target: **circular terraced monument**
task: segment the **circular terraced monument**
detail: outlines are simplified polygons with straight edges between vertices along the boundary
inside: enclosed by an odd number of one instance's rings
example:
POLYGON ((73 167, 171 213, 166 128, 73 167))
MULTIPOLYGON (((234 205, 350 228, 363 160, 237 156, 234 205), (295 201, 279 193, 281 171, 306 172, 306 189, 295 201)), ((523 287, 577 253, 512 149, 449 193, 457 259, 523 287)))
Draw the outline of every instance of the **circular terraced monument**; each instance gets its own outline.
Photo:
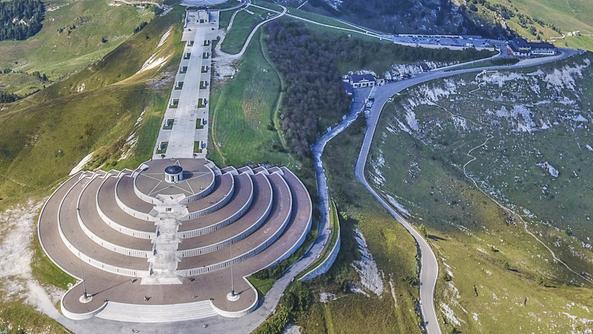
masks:
POLYGON ((87 319, 94 316, 113 320, 135 322, 163 322, 196 319, 219 315, 226 317, 241 317, 258 307, 258 293, 245 277, 276 264, 290 256, 303 243, 311 227, 312 205, 307 189, 291 171, 284 167, 230 168, 220 169, 207 159, 152 159, 134 170, 78 173, 59 186, 46 203, 39 218, 39 236, 43 249, 58 266, 81 281, 65 293, 61 302, 62 313, 72 319, 87 319))

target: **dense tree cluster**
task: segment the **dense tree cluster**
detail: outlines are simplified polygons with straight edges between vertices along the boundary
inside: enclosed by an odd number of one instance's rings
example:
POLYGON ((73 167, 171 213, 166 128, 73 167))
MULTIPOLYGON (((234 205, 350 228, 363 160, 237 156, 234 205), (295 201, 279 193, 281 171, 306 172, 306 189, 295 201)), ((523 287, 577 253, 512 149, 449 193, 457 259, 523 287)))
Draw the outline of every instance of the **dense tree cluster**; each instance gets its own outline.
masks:
POLYGON ((320 130, 320 117, 330 117, 344 112, 349 107, 349 100, 342 87, 340 74, 337 67, 335 47, 331 41, 319 38, 310 33, 303 24, 292 23, 273 23, 268 26, 268 45, 271 52, 271 58, 281 73, 287 86, 283 102, 281 115, 282 127, 289 146, 292 151, 301 157, 307 156, 309 152, 309 147, 316 137, 320 130))
POLYGON ((339 73, 338 64, 349 64, 358 69, 377 59, 393 59, 396 54, 399 61, 414 63, 421 60, 428 60, 444 62, 470 60, 486 56, 489 52, 472 50, 462 52, 443 49, 430 49, 407 47, 394 44, 371 42, 356 38, 351 38, 344 34, 338 37, 311 32, 303 23, 275 21, 267 26, 267 42, 271 58, 283 77, 286 85, 280 113, 282 129, 291 151, 302 158, 308 156, 310 152, 309 148, 324 127, 332 124, 348 111, 351 99, 345 93, 341 78, 345 73, 339 73))
POLYGON ((15 94, 5 92, 0 90, 0 103, 10 103, 15 101, 19 99, 19 97, 15 94))
POLYGON ((13 0, 11 1, 0 1, 0 40, 14 39, 15 40, 22 40, 34 35, 41 29, 45 11, 45 6, 41 0, 13 0))

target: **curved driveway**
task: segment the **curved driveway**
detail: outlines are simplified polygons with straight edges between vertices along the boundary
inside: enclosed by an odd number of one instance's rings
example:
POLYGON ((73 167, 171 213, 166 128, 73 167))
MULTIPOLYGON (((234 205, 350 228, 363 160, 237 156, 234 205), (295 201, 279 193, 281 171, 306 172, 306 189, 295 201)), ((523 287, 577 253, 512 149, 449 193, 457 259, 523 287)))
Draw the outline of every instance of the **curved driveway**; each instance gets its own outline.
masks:
POLYGON ((383 109, 388 100, 394 95, 410 87, 430 81, 457 75, 488 70, 503 70, 518 69, 535 66, 562 60, 577 54, 577 50, 563 49, 560 54, 556 56, 543 58, 525 59, 514 65, 474 68, 445 71, 439 69, 421 74, 411 79, 400 81, 376 88, 373 95, 375 99, 373 106, 367 116, 367 128, 355 169, 356 178, 391 215, 413 236, 417 243, 421 258, 421 264, 419 281, 420 285, 420 307, 427 334, 441 334, 434 303, 434 293, 436 282, 438 278, 438 262, 435 255, 426 239, 377 192, 367 181, 365 173, 365 168, 373 138, 383 109))
MULTIPOLYGON (((244 8, 246 9, 251 6, 257 8, 266 10, 277 13, 277 15, 263 21, 258 24, 253 28, 239 53, 235 54, 229 54, 222 51, 221 49, 224 38, 220 40, 215 49, 219 55, 213 60, 227 59, 231 59, 233 60, 241 58, 246 51, 252 39, 256 33, 259 28, 266 24, 283 16, 287 13, 287 9, 285 6, 279 5, 284 9, 280 12, 263 7, 247 2, 247 6, 244 8)), ((227 31, 229 31, 234 21, 235 16, 238 12, 234 13, 230 23, 228 28, 227 26, 227 31)))

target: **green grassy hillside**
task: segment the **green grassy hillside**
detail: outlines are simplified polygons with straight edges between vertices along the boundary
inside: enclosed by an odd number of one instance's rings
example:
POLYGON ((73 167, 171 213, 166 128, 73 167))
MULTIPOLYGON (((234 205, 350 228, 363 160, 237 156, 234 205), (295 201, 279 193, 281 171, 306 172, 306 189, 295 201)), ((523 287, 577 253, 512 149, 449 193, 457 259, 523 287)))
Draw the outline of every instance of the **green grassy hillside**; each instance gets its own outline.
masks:
MULTIPOLYGON (((416 252, 413 240, 401 226, 394 224, 390 216, 378 208, 374 202, 356 182, 351 167, 355 160, 362 128, 362 122, 358 122, 355 132, 340 136, 328 146, 326 160, 332 191, 342 217, 342 250, 337 263, 329 274, 307 286, 315 302, 290 315, 303 329, 303 333, 359 333, 363 331, 390 333, 396 332, 407 333, 420 332, 419 318, 415 310, 417 295, 417 280, 416 252), (349 292, 351 284, 357 284, 359 279, 351 264, 358 256, 352 230, 357 227, 362 231, 384 277, 385 291, 379 296, 358 294, 349 292), (319 303, 320 292, 329 292, 337 295, 338 299, 329 303, 319 303)), ((276 102, 287 85, 279 80, 274 68, 266 59, 267 51, 266 38, 260 37, 253 41, 243 59, 238 62, 236 77, 215 83, 211 100, 211 136, 209 158, 220 164, 241 164, 255 162, 287 163, 297 171, 307 185, 314 185, 309 161, 298 161, 282 151, 281 128, 274 124, 276 102)), ((335 66, 341 71, 368 68, 383 70, 391 64, 408 63, 419 60, 417 56, 392 44, 384 50, 380 41, 363 38, 367 44, 357 50, 357 57, 350 57, 345 51, 336 60, 335 66), (377 59, 373 58, 378 54, 382 55, 377 59)), ((328 41, 323 47, 337 43, 349 35, 343 32, 310 24, 305 25, 316 37, 328 41)), ((424 55, 427 60, 453 60, 458 53, 429 52, 424 55)), ((332 124, 348 110, 333 110, 331 114, 318 115, 327 124, 332 124)), ((299 58, 301 49, 295 49, 294 56, 299 58)), ((311 194, 315 194, 314 188, 310 188, 311 194)))
POLYGON ((256 7, 250 7, 238 11, 233 22, 231 29, 227 34, 221 46, 221 50, 226 53, 235 54, 240 51, 249 35, 255 26, 266 19, 269 15, 273 15, 273 13, 256 7))
POLYGON ((151 9, 139 9, 135 7, 126 5, 114 5, 108 0, 48 0, 46 3, 47 11, 42 30, 34 36, 24 41, 0 41, 0 69, 10 69, 12 73, 8 76, 0 73, 0 89, 26 95, 48 83, 40 82, 33 72, 45 73, 53 81, 57 81, 72 73, 81 69, 98 60, 132 35, 135 28, 143 21, 151 21, 155 15, 151 9))
POLYGON ((556 1, 552 0, 489 0, 484 4, 474 1, 478 14, 500 22, 504 21, 512 30, 529 39, 540 39, 551 40, 557 45, 563 47, 572 47, 593 50, 593 6, 586 1, 579 0, 556 1), (575 35, 570 34, 577 31, 581 33, 575 35))
MULTIPOLYGON (((105 169, 129 167, 134 169, 141 162, 150 158, 183 46, 180 42, 182 9, 177 8, 165 17, 159 17, 152 21, 139 33, 133 36, 93 65, 34 95, 12 104, 2 106, 0 110, 0 122, 4 130, 0 132, 0 210, 27 199, 40 199, 48 195, 54 187, 66 177, 73 166, 89 153, 94 152, 90 167, 100 167, 105 169), (164 59, 163 65, 146 71, 140 69, 151 56, 164 59)), ((59 333, 65 332, 57 323, 40 314, 21 300, 7 297, 0 292, 0 330, 10 329, 14 332, 36 333, 40 332, 59 333)), ((52 285, 62 289, 73 280, 55 267, 34 243, 34 257, 31 264, 33 277, 44 285, 52 285)))
MULTIPOLYGON (((0 133, 0 199, 0 207, 13 203, 31 194, 45 194, 57 181, 62 179, 81 158, 93 151, 106 152, 94 165, 100 165, 109 160, 118 159, 113 153, 122 149, 128 136, 133 132, 141 112, 163 112, 163 101, 167 99, 170 87, 154 81, 155 70, 136 74, 154 51, 168 60, 162 70, 178 62, 179 44, 179 24, 182 10, 178 9, 165 17, 156 19, 139 33, 106 56, 103 60, 59 83, 54 85, 27 99, 2 107, 0 118, 5 130, 0 133), (163 36, 174 25, 176 29, 158 50, 157 45, 163 36)), ((142 118, 141 126, 148 123, 151 117, 142 118)), ((146 158, 150 157, 149 150, 141 154, 146 158)), ((153 145, 141 143, 137 147, 147 147, 153 145)))
POLYGON ((561 63, 513 73, 486 73, 445 80, 411 89, 397 96, 384 110, 367 172, 369 179, 390 200, 399 202, 412 213, 411 221, 426 227, 429 239, 440 263, 441 279, 438 284, 437 306, 444 331, 479 332, 523 332, 556 333, 581 332, 592 327, 589 310, 593 305, 591 284, 580 276, 593 272, 593 254, 587 245, 592 235, 588 220, 590 191, 588 172, 592 152, 585 147, 590 140, 588 122, 592 97, 590 55, 561 63), (574 271, 570 271, 551 254, 549 248, 574 271), (557 176, 543 161, 548 161, 560 171, 557 176), (498 202, 513 210, 516 214, 499 207, 498 202), (552 101, 541 96, 556 96, 552 101))

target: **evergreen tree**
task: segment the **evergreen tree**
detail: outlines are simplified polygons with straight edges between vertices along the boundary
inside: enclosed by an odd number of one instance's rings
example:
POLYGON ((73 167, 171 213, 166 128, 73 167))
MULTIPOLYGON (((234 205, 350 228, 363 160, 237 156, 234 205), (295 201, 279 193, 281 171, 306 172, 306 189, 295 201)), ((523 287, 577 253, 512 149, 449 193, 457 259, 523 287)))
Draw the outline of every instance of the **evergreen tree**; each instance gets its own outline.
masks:
POLYGON ((45 6, 41 0, 13 0, 11 1, 0 1, 0 40, 6 40, 10 39, 17 40, 22 40, 34 35, 42 28, 42 23, 45 13, 45 6))

